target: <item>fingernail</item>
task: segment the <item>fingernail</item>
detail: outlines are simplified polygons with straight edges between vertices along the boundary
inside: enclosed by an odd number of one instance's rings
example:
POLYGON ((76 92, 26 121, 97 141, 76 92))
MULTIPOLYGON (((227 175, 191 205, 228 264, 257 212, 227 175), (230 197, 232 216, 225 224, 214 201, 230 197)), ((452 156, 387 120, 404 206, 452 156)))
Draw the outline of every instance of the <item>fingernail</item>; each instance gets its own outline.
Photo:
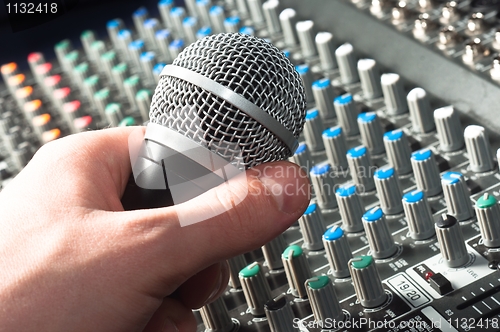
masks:
POLYGON ((164 325, 162 329, 162 332, 179 332, 179 330, 173 321, 169 318, 168 317, 165 321, 164 325))
POLYGON ((304 173, 299 168, 288 163, 280 163, 276 165, 265 165, 261 170, 259 178, 268 191, 274 198, 280 211, 290 214, 295 212, 303 207, 309 199, 309 181, 304 173))

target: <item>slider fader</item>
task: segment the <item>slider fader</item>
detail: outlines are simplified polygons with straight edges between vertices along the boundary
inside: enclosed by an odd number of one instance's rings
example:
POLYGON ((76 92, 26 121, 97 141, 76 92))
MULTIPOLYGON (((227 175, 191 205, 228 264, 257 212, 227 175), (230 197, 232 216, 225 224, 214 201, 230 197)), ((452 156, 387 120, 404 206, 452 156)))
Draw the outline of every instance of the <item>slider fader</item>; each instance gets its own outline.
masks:
POLYGON ((147 121, 151 96, 163 67, 172 61, 189 43, 215 32, 239 32, 264 37, 281 49, 294 64, 306 87, 308 110, 300 146, 290 159, 308 171, 315 192, 310 205, 298 222, 263 248, 229 260, 231 279, 226 292, 216 301, 196 311, 199 332, 386 331, 495 331, 500 329, 500 177, 498 161, 500 118, 500 2, 493 0, 474 1, 306 0, 228 0, 224 1, 186 0, 183 7, 170 0, 161 0, 156 8, 140 8, 132 14, 131 24, 112 16, 105 27, 91 27, 80 35, 81 48, 68 39, 54 44, 55 57, 37 52, 27 55, 28 71, 22 71, 21 61, 0 66, 4 83, 0 91, 0 180, 6 187, 41 145, 68 134, 113 126, 137 125, 147 121))

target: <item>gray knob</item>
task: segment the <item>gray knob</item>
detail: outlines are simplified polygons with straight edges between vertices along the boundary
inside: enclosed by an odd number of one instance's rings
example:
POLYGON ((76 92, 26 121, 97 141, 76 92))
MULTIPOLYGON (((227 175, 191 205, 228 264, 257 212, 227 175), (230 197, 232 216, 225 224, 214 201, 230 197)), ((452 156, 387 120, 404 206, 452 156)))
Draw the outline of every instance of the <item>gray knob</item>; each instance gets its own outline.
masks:
POLYGON ((492 195, 485 193, 476 202, 475 209, 482 237, 483 242, 486 247, 500 247, 500 223, 498 222, 500 219, 500 208, 497 199, 492 195))
POLYGON ((313 185, 314 190, 319 207, 323 210, 333 209, 337 207, 337 203, 333 194, 335 186, 334 180, 334 175, 333 170, 330 164, 326 163, 322 163, 315 166, 311 168, 310 174, 310 178, 313 185))
POLYGON ((260 0, 247 0, 248 7, 250 12, 250 16, 254 26, 259 27, 265 24, 265 17, 264 17, 262 1, 260 0))
POLYGON ((349 244, 343 230, 337 226, 333 226, 326 231, 323 236, 323 241, 327 257, 333 276, 337 278, 345 278, 349 277, 349 271, 348 264, 349 260, 353 257, 349 244))
POLYGON ((261 266, 258 262, 254 262, 240 271, 239 276, 246 301, 252 315, 261 317, 265 315, 264 306, 272 297, 269 285, 265 277, 261 266))
POLYGON ((116 48, 118 44, 117 41, 117 36, 118 32, 124 28, 124 23, 122 22, 124 21, 119 18, 108 21, 106 26, 108 34, 109 37, 113 45, 116 48))
POLYGON ((304 168, 309 173, 311 157, 307 146, 305 143, 300 143, 299 146, 292 157, 289 160, 304 168))
POLYGON ((459 267, 465 265, 469 260, 469 255, 467 251, 460 225, 456 218, 450 215, 444 214, 438 219, 435 225, 436 233, 440 248, 441 254, 444 260, 444 262, 448 267, 453 268, 459 267))
POLYGON ((267 29, 272 36, 281 32, 281 26, 279 18, 278 10, 279 6, 279 0, 269 0, 264 3, 262 7, 267 27, 267 29))
POLYGON ((491 152, 491 148, 487 134, 484 127, 475 125, 470 125, 465 128, 464 135, 465 142, 466 148, 470 163, 470 167, 473 172, 484 172, 491 171, 494 167, 493 157, 491 152))
POLYGON ((320 112, 321 118, 324 120, 332 119, 336 117, 335 110, 333 105, 334 95, 334 91, 329 79, 324 78, 314 82, 312 85, 312 90, 316 106, 320 112))
POLYGON ((464 176, 458 172, 447 172, 442 175, 441 180, 444 196, 448 209, 448 213, 460 221, 464 221, 470 219, 473 215, 473 210, 470 198, 470 194, 467 187, 464 176))
POLYGON ((453 106, 449 106, 441 108, 434 110, 434 119, 436 127, 438 137, 440 144, 440 149, 446 152, 450 152, 458 150, 462 148, 464 144, 464 140, 463 135, 462 128, 458 114, 459 113, 454 110, 453 106))
POLYGON ((389 166, 379 168, 374 175, 375 184, 380 203, 380 206, 384 214, 390 215, 402 213, 403 211, 402 200, 401 202, 402 193, 400 188, 398 179, 396 175, 395 169, 389 166))
POLYGON ((314 38, 315 34, 314 29, 314 23, 311 19, 306 21, 296 22, 296 28, 297 34, 301 48, 302 54, 304 58, 308 58, 316 56, 317 52, 315 43, 314 38))
POLYGON ((372 167, 371 166, 369 154, 368 149, 364 146, 358 146, 347 151, 347 158, 350 172, 352 176, 353 181, 356 185, 358 189, 358 192, 363 193, 371 191, 375 189, 375 184, 371 172, 372 167))
POLYGON ((406 135, 402 129, 396 129, 398 130, 391 131, 384 134, 383 139, 385 148, 390 165, 395 168, 396 172, 400 175, 408 174, 412 171, 411 160, 411 151, 409 143, 406 135))
POLYGON ((411 161, 412 167, 417 185, 417 188, 424 191, 427 196, 430 197, 440 194, 442 191, 439 174, 439 170, 433 154, 430 149, 424 149, 415 152, 412 154, 411 161))
POLYGON ((382 154, 385 150, 382 127, 379 120, 378 115, 374 112, 368 112, 359 114, 357 120, 361 137, 362 144, 367 147, 371 155, 375 155, 382 154))
POLYGON ((212 5, 210 0, 197 0, 196 3, 196 10, 200 19, 202 27, 203 26, 210 26, 211 22, 210 21, 210 16, 209 12, 212 5))
POLYGON ((334 39, 332 34, 328 32, 320 32, 315 36, 315 41, 319 56, 321 67, 323 71, 329 71, 333 70, 337 68, 337 64, 335 56, 335 46, 334 39))
POLYGON ((195 42, 197 39, 196 34, 200 27, 198 18, 190 16, 188 16, 183 19, 183 23, 182 24, 185 38, 184 38, 186 42, 190 44, 191 43, 195 42))
POLYGON ((173 28, 172 27, 172 24, 170 16, 170 12, 172 9, 174 5, 174 1, 170 1, 166 0, 168 1, 159 1, 158 6, 159 13, 164 26, 169 29, 173 28))
POLYGON ((307 298, 307 295, 304 284, 306 280, 312 277, 310 269, 307 260, 303 251, 300 247, 296 245, 292 245, 285 249, 282 255, 283 262, 288 283, 291 290, 292 295, 299 298, 307 298))
POLYGON ((95 41, 97 40, 96 36, 94 31, 90 30, 86 30, 80 35, 80 39, 84 50, 87 55, 91 61, 96 61, 93 57, 93 53, 91 50, 91 44, 95 41))
POLYGON ((351 84, 359 81, 359 78, 356 66, 356 62, 354 54, 354 50, 352 44, 346 43, 336 48, 335 54, 337 62, 342 83, 347 84, 351 84))
POLYGON ((330 321, 329 323, 343 321, 344 316, 337 297, 333 284, 328 276, 323 275, 323 276, 314 277, 306 281, 306 288, 313 313, 315 321, 326 323, 330 321))
POLYGON ((421 88, 414 88, 408 93, 407 97, 407 101, 410 114, 410 118, 414 130, 419 133, 427 133, 434 130, 435 126, 431 109, 429 99, 425 90, 421 88))
POLYGON ((303 64, 296 66, 296 69, 303 82, 305 90, 307 102, 309 103, 314 102, 314 96, 312 88, 313 82, 313 75, 308 65, 306 64, 303 64))
POLYGON ((228 310, 222 297, 219 297, 218 299, 211 303, 204 306, 200 309, 200 314, 205 327, 205 332, 230 332, 234 329, 234 324, 232 320, 229 315, 228 310))
POLYGON ((347 184, 338 188, 336 192, 336 196, 340 214, 342 222, 342 226, 343 230, 350 233, 363 231, 363 227, 362 218, 365 211, 364 206, 361 200, 360 196, 357 192, 356 185, 352 184, 347 184))
POLYGON ((239 255, 228 259, 229 271, 229 285, 234 289, 242 288, 241 287, 241 285, 239 277, 239 273, 242 269, 248 265, 248 264, 244 256, 245 255, 239 255))
POLYGON ((238 33, 240 29, 241 25, 241 20, 239 16, 229 16, 231 17, 227 17, 224 21, 224 26, 225 32, 230 33, 238 33))
POLYGON ((328 161, 337 172, 342 172, 347 170, 348 166, 346 154, 347 152, 347 146, 343 131, 340 126, 336 126, 330 128, 323 131, 322 137, 328 161))
POLYGON ((184 19, 186 16, 186 12, 184 8, 182 7, 173 7, 170 12, 170 18, 172 30, 173 30, 177 33, 177 37, 179 38, 183 38, 184 37, 183 32, 183 28, 182 23, 184 19))
POLYGON ((363 223, 366 234, 373 257, 380 259, 388 258, 396 253, 398 249, 390 232, 383 212, 380 207, 375 207, 366 212, 363 216, 363 223))
POLYGON ((435 233, 433 216, 429 205, 422 190, 415 190, 408 193, 403 196, 403 206, 411 237, 415 240, 424 240, 432 237, 435 233))
POLYGON ((248 18, 249 14, 248 12, 247 1, 245 0, 236 0, 236 6, 238 13, 239 16, 243 19, 244 19, 248 18))
POLYGON ((289 302, 287 299, 285 294, 280 294, 280 295, 266 303, 264 307, 269 326, 271 332, 284 332, 293 331, 294 314, 289 302))
POLYGON ((363 307, 372 308, 382 305, 386 301, 387 296, 382 285, 378 271, 375 262, 371 256, 359 256, 349 260, 349 267, 354 287, 358 300, 363 307))
POLYGON ((318 109, 313 109, 306 112, 306 121, 304 127, 304 135, 307 145, 313 152, 318 151, 324 150, 323 140, 321 136, 322 134, 322 123, 318 109))
POLYGON ((380 82, 380 73, 376 61, 372 59, 360 59, 357 64, 357 67, 363 95, 366 99, 374 99, 382 96, 382 90, 380 82))
POLYGON ((387 114, 392 115, 397 115, 402 114, 408 111, 408 107, 406 99, 406 94, 404 90, 403 84, 401 80, 399 75, 394 73, 389 73, 381 75, 381 84, 387 111, 387 114))
POLYGON ((347 93, 347 94, 342 95, 335 98, 333 103, 336 115, 337 115, 339 125, 343 128, 344 133, 348 136, 354 136, 359 134, 359 128, 357 120, 358 114, 359 116, 359 111, 354 102, 351 94, 347 93))
POLYGON ((304 213, 299 219, 299 223, 302 233, 304 241, 303 246, 305 249, 312 250, 320 250, 324 248, 322 240, 322 236, 325 230, 325 228, 321 212, 317 204, 309 204, 309 206, 304 213))
POLYGON ((282 252, 286 249, 287 245, 284 238, 282 234, 281 234, 266 244, 261 248, 263 253, 264 258, 269 270, 278 270, 283 268, 283 263, 281 257, 282 252))
POLYGON ((280 21, 283 33, 284 40, 286 47, 295 47, 298 43, 298 39, 296 29, 295 29, 297 21, 297 15, 295 9, 287 8, 282 11, 279 16, 280 21))
POLYGON ((224 23, 225 18, 224 9, 220 6, 212 6, 210 10, 209 9, 209 14, 211 25, 213 29, 214 33, 221 33, 225 32, 224 23))

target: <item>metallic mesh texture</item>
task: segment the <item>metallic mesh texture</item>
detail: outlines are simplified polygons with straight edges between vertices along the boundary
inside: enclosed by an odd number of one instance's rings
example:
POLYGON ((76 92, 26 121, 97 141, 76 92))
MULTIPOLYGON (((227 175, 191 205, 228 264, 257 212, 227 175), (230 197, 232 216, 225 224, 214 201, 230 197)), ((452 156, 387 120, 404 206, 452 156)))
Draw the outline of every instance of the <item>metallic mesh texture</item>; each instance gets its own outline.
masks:
MULTIPOLYGON (((189 46, 174 60, 173 65, 186 68, 203 75, 239 94, 272 116, 298 138, 303 128, 305 117, 306 102, 303 84, 293 65, 279 49, 262 39, 242 34, 218 34, 206 37, 189 46)), ((160 80, 153 97, 150 109, 150 121, 171 128, 196 142, 207 146, 211 150, 240 168, 248 168, 266 162, 283 160, 293 155, 287 146, 266 128, 226 101, 199 87, 177 78, 163 76, 160 80)))

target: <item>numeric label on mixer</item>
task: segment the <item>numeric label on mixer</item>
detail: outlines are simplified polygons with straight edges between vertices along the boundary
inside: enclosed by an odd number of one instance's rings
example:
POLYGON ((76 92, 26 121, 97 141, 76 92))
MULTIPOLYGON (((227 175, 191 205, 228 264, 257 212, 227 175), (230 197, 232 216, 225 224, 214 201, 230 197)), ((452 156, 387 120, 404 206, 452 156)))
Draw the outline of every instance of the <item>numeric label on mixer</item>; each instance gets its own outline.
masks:
POLYGON ((393 289, 409 304, 413 307, 416 308, 423 306, 431 301, 430 296, 427 295, 421 290, 404 274, 399 274, 386 280, 387 284, 393 289))

